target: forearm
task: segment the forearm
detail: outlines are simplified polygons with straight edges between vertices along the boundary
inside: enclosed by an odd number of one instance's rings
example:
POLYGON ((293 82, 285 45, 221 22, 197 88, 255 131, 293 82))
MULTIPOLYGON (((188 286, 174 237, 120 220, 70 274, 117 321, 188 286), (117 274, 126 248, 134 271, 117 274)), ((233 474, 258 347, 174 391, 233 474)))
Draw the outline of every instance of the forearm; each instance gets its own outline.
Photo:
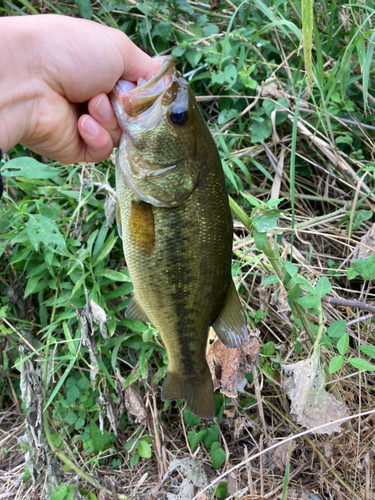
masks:
POLYGON ((0 146, 4 153, 23 140, 29 128, 32 115, 38 94, 42 89, 34 67, 35 63, 34 52, 35 36, 29 28, 28 20, 20 18, 0 18, 0 146))

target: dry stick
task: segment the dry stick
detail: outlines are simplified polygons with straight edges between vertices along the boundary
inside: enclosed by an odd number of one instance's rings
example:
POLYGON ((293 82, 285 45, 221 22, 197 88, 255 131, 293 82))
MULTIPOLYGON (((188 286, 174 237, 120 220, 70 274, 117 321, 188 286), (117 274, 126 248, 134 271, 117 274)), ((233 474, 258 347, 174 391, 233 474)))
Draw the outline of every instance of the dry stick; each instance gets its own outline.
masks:
POLYGON ((369 313, 369 314, 362 316, 359 317, 353 320, 348 322, 346 326, 348 327, 352 325, 357 324, 357 323, 365 321, 372 318, 374 315, 373 313, 369 313))
POLYGON ((268 435, 267 428, 264 415, 263 405, 261 393, 259 383, 257 366, 254 365, 256 364, 252 364, 252 370, 254 386, 257 401, 259 414, 263 427, 263 431, 266 437, 266 440, 268 444, 268 435))
MULTIPOLYGON (((306 436, 307 434, 312 433, 325 427, 328 425, 332 425, 337 423, 341 423, 349 421, 355 418, 362 417, 368 415, 375 414, 375 409, 360 413, 359 413, 327 423, 318 426, 307 430, 293 436, 290 436, 281 441, 254 455, 234 466, 229 470, 224 472, 196 495, 194 496, 192 500, 196 500, 206 491, 220 481, 231 472, 242 467, 254 459, 258 458, 265 453, 269 452, 274 449, 295 439, 306 436)), ((339 482, 348 490, 348 485, 336 474, 333 468, 332 473, 339 482)), ((325 462, 324 456, 320 454, 319 450, 315 451, 320 455, 325 462)), ((314 446, 314 443, 310 440, 309 442, 314 446)), ((327 464, 329 469, 331 467, 327 464)), ((350 489, 351 495, 353 493, 350 489)))
POLYGON ((321 299, 321 301, 329 303, 335 305, 346 307, 356 307, 370 312, 375 315, 375 307, 365 303, 359 301, 346 299, 337 298, 326 296, 321 299))

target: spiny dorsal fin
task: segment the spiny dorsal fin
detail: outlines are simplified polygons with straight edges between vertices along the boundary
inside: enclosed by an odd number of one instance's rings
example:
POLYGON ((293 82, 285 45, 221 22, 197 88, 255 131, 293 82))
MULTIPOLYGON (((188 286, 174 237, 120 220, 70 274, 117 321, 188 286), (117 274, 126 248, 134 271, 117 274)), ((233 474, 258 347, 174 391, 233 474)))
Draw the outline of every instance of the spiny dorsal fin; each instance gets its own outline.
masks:
POLYGON ((247 332, 246 319, 234 284, 232 280, 223 306, 218 317, 215 321, 212 326, 218 336, 225 346, 231 348, 240 347, 247 338, 247 332))
POLYGON ((147 315, 144 311, 137 298, 135 294, 134 294, 129 303, 125 313, 125 317, 129 319, 144 322, 150 322, 150 321, 147 315))

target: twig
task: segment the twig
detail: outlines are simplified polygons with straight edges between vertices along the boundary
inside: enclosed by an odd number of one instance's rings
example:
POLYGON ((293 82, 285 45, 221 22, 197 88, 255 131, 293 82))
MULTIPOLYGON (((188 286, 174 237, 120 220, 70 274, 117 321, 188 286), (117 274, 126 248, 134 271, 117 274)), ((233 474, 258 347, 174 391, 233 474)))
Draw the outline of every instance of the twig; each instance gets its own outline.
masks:
POLYGON ((356 307, 370 312, 375 315, 375 307, 365 303, 359 301, 325 296, 321 300, 324 302, 329 303, 335 305, 346 307, 356 307))

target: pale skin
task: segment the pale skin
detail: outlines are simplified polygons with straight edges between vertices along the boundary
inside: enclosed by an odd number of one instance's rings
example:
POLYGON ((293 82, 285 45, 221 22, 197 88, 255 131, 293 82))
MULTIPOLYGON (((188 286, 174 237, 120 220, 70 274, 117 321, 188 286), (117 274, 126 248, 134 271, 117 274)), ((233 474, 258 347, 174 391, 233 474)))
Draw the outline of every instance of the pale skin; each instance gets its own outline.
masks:
POLYGON ((149 79, 159 70, 152 59, 140 49, 122 32, 90 21, 54 15, 0 17, 0 147, 4 153, 19 143, 35 152, 66 164, 81 161, 91 162, 105 160, 119 143, 121 132, 107 94, 112 90, 117 80, 121 78, 136 83, 139 78, 149 79))

